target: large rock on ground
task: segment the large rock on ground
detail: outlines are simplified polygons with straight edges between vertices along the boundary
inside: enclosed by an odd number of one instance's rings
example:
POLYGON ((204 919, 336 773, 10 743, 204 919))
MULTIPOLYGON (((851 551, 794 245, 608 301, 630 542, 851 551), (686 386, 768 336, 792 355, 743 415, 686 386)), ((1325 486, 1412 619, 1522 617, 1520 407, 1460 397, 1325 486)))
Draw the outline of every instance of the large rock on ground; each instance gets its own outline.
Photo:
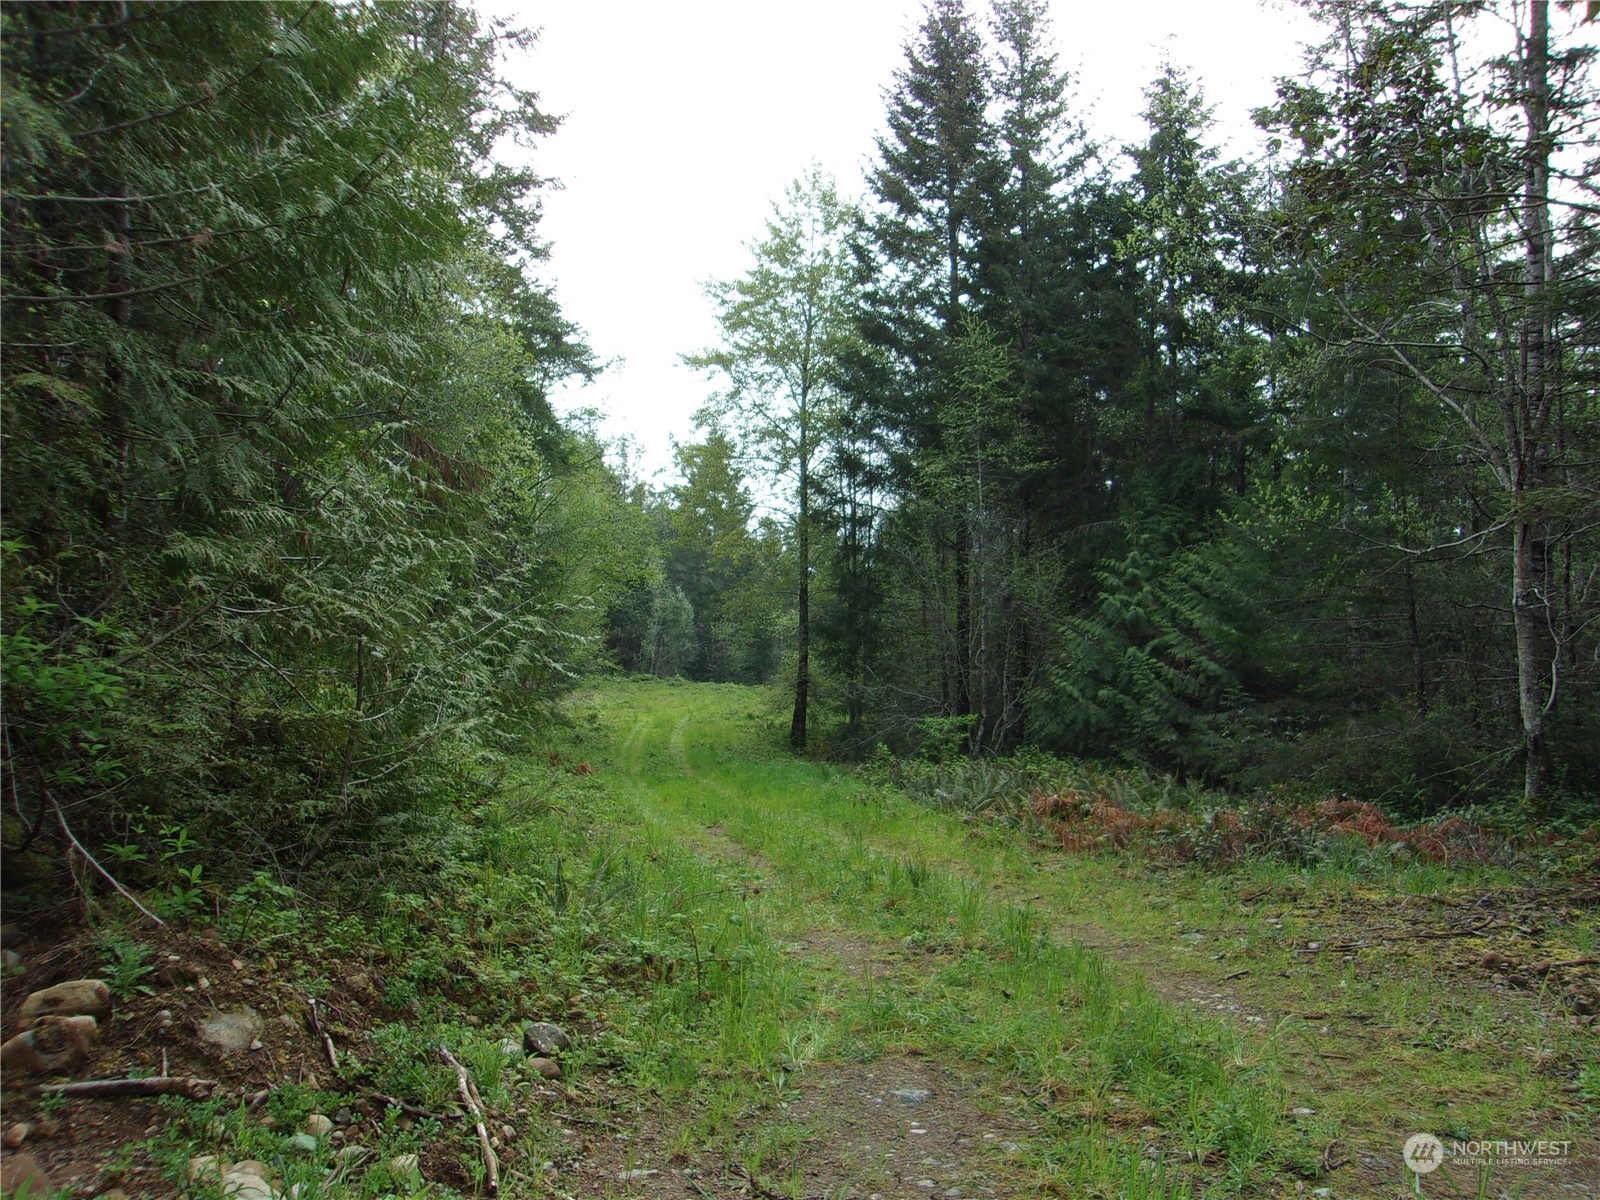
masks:
POLYGON ((112 1012, 112 997, 108 985, 100 979, 79 979, 61 983, 32 993, 25 999, 19 1011, 19 1019, 23 1028, 31 1028, 40 1016, 89 1016, 100 1022, 108 1021, 112 1012))
POLYGON ((524 1045, 528 1054, 546 1057, 551 1057, 571 1047, 572 1043, 566 1032, 558 1026, 547 1022, 534 1022, 525 1026, 523 1032, 524 1045))
POLYGON ((29 1153, 13 1153, 5 1156, 0 1163, 0 1193, 8 1197, 26 1191, 26 1195, 43 1197, 53 1194, 56 1189, 49 1176, 29 1153))
POLYGON ((72 1073, 94 1058, 99 1034, 98 1024, 92 1016, 43 1016, 36 1019, 34 1027, 12 1037, 0 1046, 0 1072, 30 1074, 72 1073))
POLYGON ((248 1049, 260 1035, 265 1025, 259 1013, 253 1008, 246 1006, 239 1009, 219 1013, 199 1024, 199 1034, 202 1039, 229 1053, 248 1049))

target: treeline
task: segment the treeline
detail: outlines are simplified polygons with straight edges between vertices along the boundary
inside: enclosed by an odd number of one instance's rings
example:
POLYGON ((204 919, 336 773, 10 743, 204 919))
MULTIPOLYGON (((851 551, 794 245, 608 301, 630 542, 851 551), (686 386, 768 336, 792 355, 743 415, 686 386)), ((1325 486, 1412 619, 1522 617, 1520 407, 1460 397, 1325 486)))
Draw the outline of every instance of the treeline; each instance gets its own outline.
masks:
MULTIPOLYGON (((1200 85, 1169 66, 1146 89, 1145 140, 1119 151, 1095 143, 1075 108, 1038 0, 996 0, 981 14, 959 0, 932 0, 888 91, 885 126, 858 204, 813 171, 776 206, 747 275, 711 287, 722 343, 689 359, 717 382, 698 455, 726 456, 730 438, 756 486, 787 498, 779 548, 751 533, 780 579, 793 742, 988 754, 1028 744, 1246 788, 1285 780, 1349 789, 1412 813, 1520 791, 1537 806, 1600 793, 1600 404, 1597 400, 1594 29, 1573 6, 1320 3, 1326 41, 1259 118, 1271 150, 1252 164, 1222 159, 1200 85)), ((735 635, 731 558, 712 552, 648 601, 659 637, 671 604, 701 632, 692 671, 713 678, 733 666, 707 657, 711 642, 771 638, 770 604, 735 635)), ((628 634, 629 664, 668 672, 688 664, 640 653, 628 634)))
POLYGON ((500 56, 527 43, 453 3, 285 3, 7 4, 3 7, 4 823, 8 887, 26 883, 32 863, 72 862, 83 879, 104 870, 137 887, 195 866, 172 847, 200 846, 215 867, 370 872, 440 805, 493 787, 501 755, 523 743, 577 674, 602 660, 605 607, 648 557, 623 536, 636 517, 592 442, 560 426, 546 399, 556 380, 596 369, 589 351, 536 277, 540 178, 495 156, 501 145, 549 134, 556 123, 497 74, 500 56))

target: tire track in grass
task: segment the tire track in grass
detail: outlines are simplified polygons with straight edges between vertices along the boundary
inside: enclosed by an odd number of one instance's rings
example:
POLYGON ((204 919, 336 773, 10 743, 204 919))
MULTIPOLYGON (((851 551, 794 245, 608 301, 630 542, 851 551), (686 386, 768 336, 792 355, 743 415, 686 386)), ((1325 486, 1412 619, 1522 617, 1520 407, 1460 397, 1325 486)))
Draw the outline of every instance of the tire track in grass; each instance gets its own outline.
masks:
POLYGON ((970 881, 871 845, 838 814, 838 776, 792 761, 743 762, 736 753, 742 738, 725 693, 653 696, 657 730, 676 717, 666 741, 673 774, 652 780, 635 759, 631 777, 646 820, 703 856, 736 861, 733 845, 767 890, 787 893, 787 904, 771 910, 778 923, 800 910, 826 941, 811 940, 810 957, 826 947, 859 969, 881 955, 900 955, 907 966, 893 982, 879 979, 881 1010, 854 1004, 853 1030, 872 1054, 900 1047, 970 1075, 1027 1086, 1041 1131, 1022 1152, 1043 1186, 1141 1195, 1186 1194, 1196 1184, 1225 1195, 1261 1182, 1281 1132, 1282 1109, 1269 1062, 1213 1023, 1180 1020, 1138 980, 1119 981, 1105 960, 1049 936, 1035 912, 989 895, 970 881))
POLYGON ((684 1135, 647 1120, 604 1146, 613 1153, 591 1155, 586 1181, 601 1194, 652 1196, 704 1195, 719 1183, 743 1184, 760 1195, 895 1200, 924 1196, 1023 1197, 1038 1194, 1031 1180, 1021 1179, 1012 1156, 1029 1133, 961 1070, 916 1054, 887 1054, 853 1043, 848 1014, 895 985, 886 971, 898 955, 893 945, 855 935, 830 918, 828 937, 796 936, 786 905, 761 902, 776 867, 714 829, 686 824, 650 776, 648 742, 663 737, 673 766, 686 767, 683 750, 690 717, 683 717, 667 733, 665 722, 640 719, 618 743, 617 758, 631 780, 635 810, 651 831, 717 869, 734 868, 749 897, 752 922, 774 926, 773 937, 813 981, 824 1024, 795 1042, 768 1099, 721 1130, 729 1153, 718 1159, 679 1150, 676 1164, 667 1146, 684 1135))

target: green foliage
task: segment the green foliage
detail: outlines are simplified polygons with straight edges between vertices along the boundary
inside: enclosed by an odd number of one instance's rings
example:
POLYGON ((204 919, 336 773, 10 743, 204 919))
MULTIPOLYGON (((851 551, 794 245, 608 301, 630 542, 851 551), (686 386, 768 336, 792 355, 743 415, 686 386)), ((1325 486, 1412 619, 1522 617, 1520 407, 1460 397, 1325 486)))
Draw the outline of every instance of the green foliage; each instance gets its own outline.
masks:
POLYGON ((114 996, 121 1000, 131 999, 135 994, 152 994, 152 989, 141 982, 155 969, 152 961, 154 953, 151 947, 122 932, 109 931, 100 938, 102 965, 100 977, 104 979, 114 996))
POLYGON ((1111 750, 1165 771, 1216 773, 1233 765, 1217 742, 1218 719, 1242 700, 1231 665, 1238 657, 1242 634, 1235 624, 1247 606, 1223 560, 1202 550, 1165 558, 1151 539, 1137 539, 1135 548, 1100 574, 1097 606, 1091 615, 1071 619, 1064 630, 1058 662, 1049 666, 1035 703, 1041 740, 1077 757, 1111 750))
POLYGON ((433 807, 492 783, 497 764, 591 658, 605 604, 637 571, 593 531, 622 507, 596 454, 553 422, 545 392, 560 377, 595 366, 547 291, 525 274, 545 252, 536 232, 539 177, 491 161, 501 139, 550 133, 555 123, 496 75, 500 47, 528 45, 455 6, 285 4, 4 7, 4 87, 5 787, 33 834, 68 830, 157 879, 167 911, 190 914, 205 903, 221 846, 231 871, 270 860, 291 872, 380 850, 433 807), (131 815, 146 811, 196 844, 170 854, 127 834, 131 815))

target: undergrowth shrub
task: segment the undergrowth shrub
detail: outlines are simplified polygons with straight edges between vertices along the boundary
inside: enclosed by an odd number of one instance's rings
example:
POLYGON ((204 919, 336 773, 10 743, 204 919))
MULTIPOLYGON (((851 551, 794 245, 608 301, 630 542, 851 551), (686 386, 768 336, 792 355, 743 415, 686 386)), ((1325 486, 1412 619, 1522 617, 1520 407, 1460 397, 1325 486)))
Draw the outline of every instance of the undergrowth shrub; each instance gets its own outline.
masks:
POLYGON ((1019 827, 1035 840, 1070 853, 1126 852, 1156 861, 1222 868, 1254 856, 1295 864, 1418 859, 1430 863, 1507 864, 1555 840, 1559 833, 1594 842, 1598 833, 1593 827, 1528 830, 1524 824, 1493 820, 1494 813, 1476 809, 1401 825, 1375 804, 1336 794, 1316 796, 1282 786, 1240 798, 1136 770, 1117 770, 1029 751, 1009 759, 942 762, 896 758, 881 748, 862 769, 870 781, 902 791, 917 802, 967 819, 1019 827))

